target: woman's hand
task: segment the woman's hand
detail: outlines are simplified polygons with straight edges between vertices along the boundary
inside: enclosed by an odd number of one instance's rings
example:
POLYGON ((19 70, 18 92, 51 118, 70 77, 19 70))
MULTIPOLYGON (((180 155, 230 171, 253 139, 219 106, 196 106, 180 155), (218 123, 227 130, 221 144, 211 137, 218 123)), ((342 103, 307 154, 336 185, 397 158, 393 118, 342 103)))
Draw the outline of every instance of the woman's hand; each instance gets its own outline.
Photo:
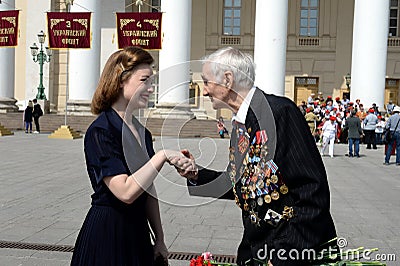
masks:
POLYGON ((195 172, 196 176, 198 170, 193 157, 187 150, 182 150, 182 152, 172 151, 167 150, 169 151, 166 151, 167 157, 168 162, 172 165, 174 165, 180 175, 185 176, 191 174, 189 175, 193 175, 195 172))
POLYGON ((195 160, 193 156, 188 150, 184 149, 185 150, 181 150, 181 152, 184 156, 183 158, 181 157, 177 158, 177 157, 172 160, 172 162, 180 175, 187 178, 191 180, 197 180, 198 170, 198 168, 195 162, 195 160))

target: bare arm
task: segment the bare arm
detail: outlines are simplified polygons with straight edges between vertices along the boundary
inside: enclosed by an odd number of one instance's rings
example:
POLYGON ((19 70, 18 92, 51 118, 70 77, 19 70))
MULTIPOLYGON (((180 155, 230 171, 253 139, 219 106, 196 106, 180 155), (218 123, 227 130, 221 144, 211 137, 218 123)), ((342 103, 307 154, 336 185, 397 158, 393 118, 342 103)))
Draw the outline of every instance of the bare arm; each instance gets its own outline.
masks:
POLYGON ((113 194, 120 200, 128 204, 132 203, 150 186, 165 162, 171 160, 172 158, 181 156, 180 152, 162 150, 158 152, 143 166, 137 171, 131 175, 123 174, 112 176, 104 177, 103 179, 105 183, 113 194))

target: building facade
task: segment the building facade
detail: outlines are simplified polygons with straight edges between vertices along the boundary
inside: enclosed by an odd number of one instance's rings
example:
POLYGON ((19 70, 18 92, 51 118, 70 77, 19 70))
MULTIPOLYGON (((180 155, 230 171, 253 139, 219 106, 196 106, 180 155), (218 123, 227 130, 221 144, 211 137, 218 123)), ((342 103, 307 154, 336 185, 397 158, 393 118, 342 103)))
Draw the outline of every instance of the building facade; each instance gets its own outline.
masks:
MULTIPOLYGON (((73 114, 87 114, 92 96, 102 69, 108 56, 117 49, 115 12, 165 12, 166 25, 190 25, 190 27, 176 29, 163 27, 165 34, 173 32, 172 43, 165 43, 165 49, 151 52, 156 59, 155 70, 162 73, 169 55, 182 60, 197 60, 221 47, 232 46, 254 55, 257 68, 256 85, 268 93, 283 94, 298 104, 312 93, 322 92, 324 96, 342 97, 345 93, 353 101, 359 97, 367 106, 375 102, 382 111, 389 100, 400 105, 400 0, 296 0, 274 1, 252 0, 143 0, 143 5, 137 6, 135 0, 74 0, 70 12, 87 11, 92 13, 92 49, 69 50, 54 50, 50 63, 44 65, 44 85, 51 112, 64 113, 68 102, 67 111, 73 114)), ((0 48, 0 55, 8 61, 0 75, 0 96, 2 100, 16 99, 21 108, 26 101, 35 97, 39 80, 39 67, 32 59, 29 48, 37 39, 37 33, 41 30, 46 31, 46 11, 66 12, 66 0, 5 0, 0 3, 0 10, 20 9, 19 44, 14 48, 0 48)), ((228 110, 213 111, 209 99, 202 97, 202 86, 198 68, 188 69, 187 84, 172 93, 158 88, 146 114, 157 115, 157 108, 165 108, 169 103, 176 104, 172 97, 185 101, 186 114, 202 119, 232 116, 228 110)))

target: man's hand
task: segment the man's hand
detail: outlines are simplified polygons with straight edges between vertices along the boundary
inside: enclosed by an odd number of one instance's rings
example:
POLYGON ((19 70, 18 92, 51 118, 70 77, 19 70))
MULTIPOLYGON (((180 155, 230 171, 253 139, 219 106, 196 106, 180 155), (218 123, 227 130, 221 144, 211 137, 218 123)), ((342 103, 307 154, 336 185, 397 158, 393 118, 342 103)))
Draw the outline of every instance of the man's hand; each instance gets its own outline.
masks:
POLYGON ((174 165, 180 175, 184 177, 193 181, 196 181, 198 176, 198 168, 196 164, 195 165, 195 160, 193 156, 188 150, 184 149, 185 150, 181 150, 181 152, 184 156, 184 158, 180 157, 176 157, 171 160, 170 163, 174 165))

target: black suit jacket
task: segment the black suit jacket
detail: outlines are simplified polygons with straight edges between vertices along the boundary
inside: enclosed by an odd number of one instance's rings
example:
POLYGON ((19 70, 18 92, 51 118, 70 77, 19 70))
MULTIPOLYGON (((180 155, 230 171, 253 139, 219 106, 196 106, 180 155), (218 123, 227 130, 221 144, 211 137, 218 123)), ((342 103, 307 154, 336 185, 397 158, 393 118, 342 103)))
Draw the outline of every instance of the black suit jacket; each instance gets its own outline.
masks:
MULTIPOLYGON (((295 249, 299 251, 306 249, 318 249, 320 245, 336 237, 336 233, 333 221, 330 214, 330 194, 325 170, 322 160, 304 117, 294 103, 287 98, 264 94, 261 90, 256 89, 247 114, 245 125, 247 130, 250 129, 250 142, 258 130, 266 130, 268 137, 268 160, 272 159, 276 164, 285 184, 289 187, 289 192, 269 204, 257 205, 255 209, 262 220, 269 208, 281 214, 284 206, 293 207, 294 217, 286 221, 281 221, 277 227, 262 222, 258 225, 252 223, 249 217, 249 212, 242 209, 242 217, 244 229, 243 238, 238 250, 238 264, 243 266, 245 261, 255 257, 255 252, 267 244, 269 250, 275 249, 275 253, 270 258, 274 266, 279 265, 302 265, 301 261, 281 260, 276 256, 278 249, 286 250, 286 256, 291 249, 295 249)), ((190 195, 217 197, 224 199, 235 199, 232 189, 232 182, 229 176, 232 169, 229 165, 226 172, 219 172, 208 169, 200 169, 196 187, 188 183, 190 195)), ((235 148, 236 181, 240 181, 240 173, 239 169, 246 154, 240 154, 236 149, 235 131, 231 133, 231 148, 235 148)), ((241 193, 242 182, 236 182, 236 191, 242 207, 244 203, 241 193)))

